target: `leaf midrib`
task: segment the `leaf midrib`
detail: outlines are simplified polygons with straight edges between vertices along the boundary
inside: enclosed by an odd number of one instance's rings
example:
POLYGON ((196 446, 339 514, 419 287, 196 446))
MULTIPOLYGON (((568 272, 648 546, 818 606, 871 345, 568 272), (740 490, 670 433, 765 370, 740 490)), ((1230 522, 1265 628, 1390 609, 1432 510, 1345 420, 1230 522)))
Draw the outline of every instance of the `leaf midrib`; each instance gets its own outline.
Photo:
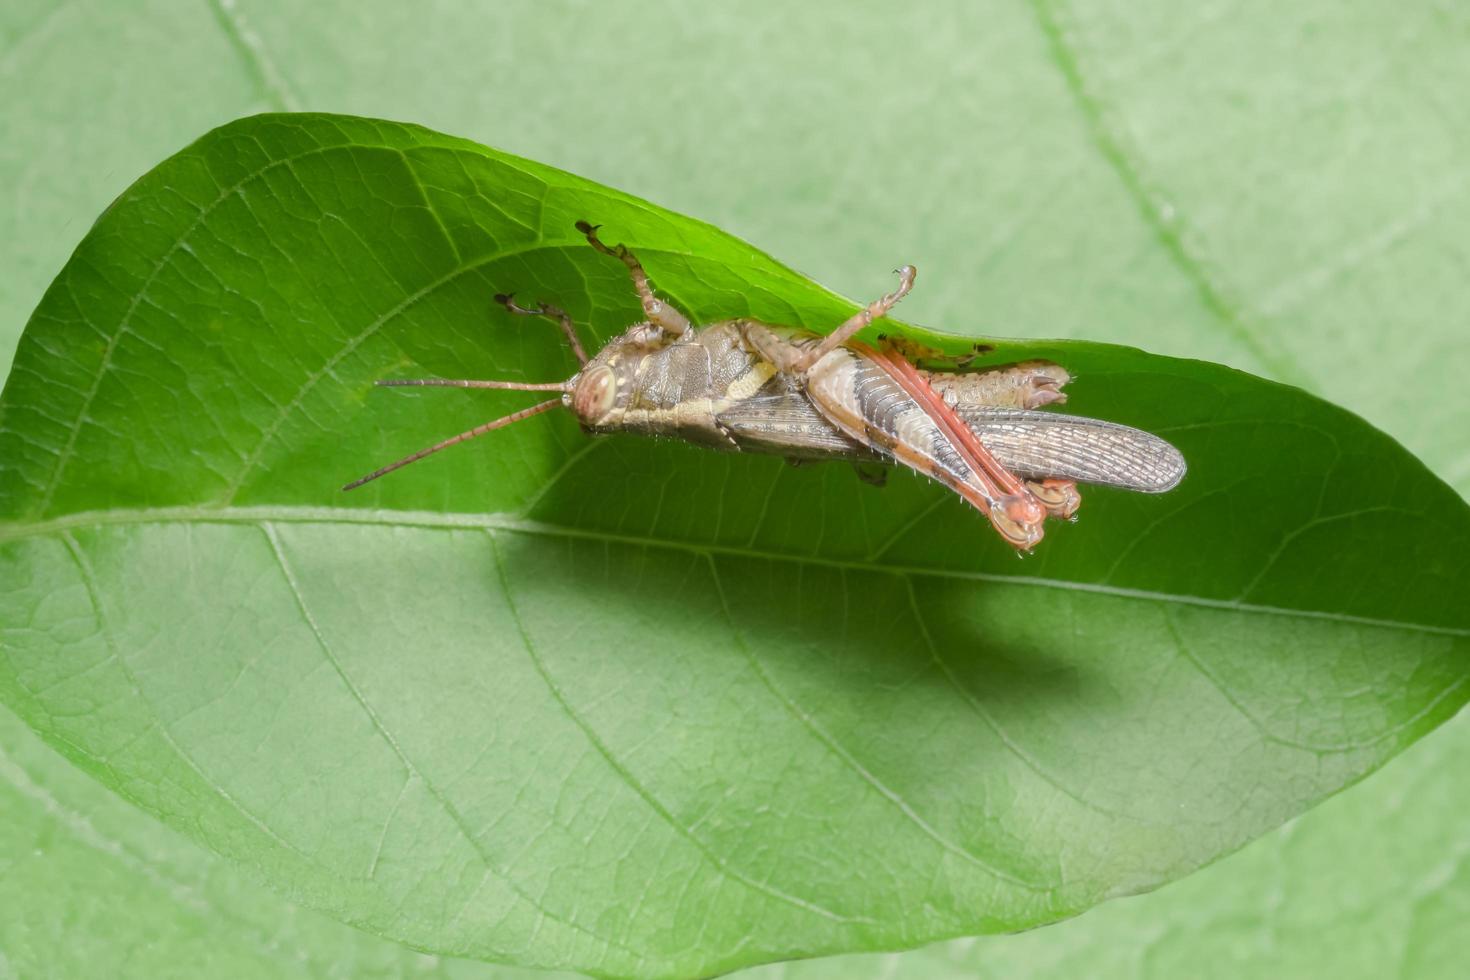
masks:
POLYGON ((1275 615, 1460 638, 1470 638, 1469 629, 1324 611, 1255 604, 1106 584, 965 570, 882 563, 767 550, 737 545, 692 542, 583 528, 532 520, 501 513, 446 513, 429 511, 269 505, 230 508, 170 507, 84 511, 39 522, 0 521, 0 544, 88 527, 164 524, 261 524, 268 523, 331 524, 434 529, 499 530, 539 536, 569 538, 681 551, 697 554, 805 564, 851 571, 1048 588, 1247 614, 1275 615))

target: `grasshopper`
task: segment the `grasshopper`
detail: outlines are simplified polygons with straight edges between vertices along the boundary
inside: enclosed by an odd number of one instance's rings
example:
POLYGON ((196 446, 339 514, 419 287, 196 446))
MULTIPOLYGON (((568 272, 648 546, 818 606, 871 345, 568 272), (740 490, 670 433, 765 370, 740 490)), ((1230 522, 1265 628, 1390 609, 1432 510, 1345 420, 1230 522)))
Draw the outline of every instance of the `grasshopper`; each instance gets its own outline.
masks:
POLYGON ((913 288, 915 267, 900 268, 898 289, 870 303, 826 335, 747 318, 727 320, 696 330, 687 316, 657 296, 642 265, 627 247, 604 245, 595 226, 581 220, 576 226, 592 248, 625 264, 646 316, 588 358, 569 314, 545 302, 523 307, 509 293, 494 297, 512 314, 544 318, 558 324, 580 368, 565 382, 545 383, 430 378, 380 380, 379 386, 435 386, 556 392, 559 396, 483 424, 395 461, 345 486, 347 491, 449 447, 560 406, 570 408, 588 434, 627 432, 678 438, 715 449, 781 455, 792 461, 829 460, 903 465, 943 484, 981 512, 1006 542, 1025 552, 1040 542, 1047 517, 1073 519, 1081 500, 1078 481, 1158 494, 1177 486, 1187 468, 1179 451, 1160 438, 1128 426, 1038 410, 1065 401, 1066 369, 1046 361, 1031 361, 978 371, 929 370, 915 364, 940 359, 904 338, 884 337, 877 348, 854 339, 856 333, 887 314, 913 288))

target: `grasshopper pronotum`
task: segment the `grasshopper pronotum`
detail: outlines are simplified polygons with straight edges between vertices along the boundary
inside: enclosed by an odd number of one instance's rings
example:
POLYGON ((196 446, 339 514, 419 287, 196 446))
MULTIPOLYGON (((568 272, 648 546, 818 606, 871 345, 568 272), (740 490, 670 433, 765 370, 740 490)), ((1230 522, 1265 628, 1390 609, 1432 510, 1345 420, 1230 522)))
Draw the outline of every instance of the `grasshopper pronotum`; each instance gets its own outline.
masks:
POLYGON ((552 305, 520 306, 510 294, 495 297, 510 313, 543 317, 558 323, 581 369, 560 384, 443 379, 382 380, 382 386, 437 386, 559 392, 559 396, 478 426, 381 468, 345 486, 347 491, 448 447, 559 406, 570 407, 589 434, 625 431, 676 437, 711 448, 781 455, 793 461, 834 459, 902 464, 947 486, 983 513, 1004 539, 1019 549, 1030 549, 1042 538, 1045 517, 1072 518, 1080 503, 1077 481, 1157 494, 1175 487, 1185 473, 1185 461, 1174 447, 1151 433, 1112 423, 1036 410, 1065 400, 1066 370, 1050 362, 1032 361, 969 373, 921 370, 910 357, 914 345, 893 337, 876 349, 852 338, 858 331, 889 312, 913 286, 915 269, 905 265, 897 290, 874 301, 825 336, 750 319, 727 320, 696 330, 685 315, 656 296, 638 259, 624 246, 607 247, 587 221, 576 225, 593 248, 626 264, 647 319, 632 326, 589 359, 568 314, 552 305))

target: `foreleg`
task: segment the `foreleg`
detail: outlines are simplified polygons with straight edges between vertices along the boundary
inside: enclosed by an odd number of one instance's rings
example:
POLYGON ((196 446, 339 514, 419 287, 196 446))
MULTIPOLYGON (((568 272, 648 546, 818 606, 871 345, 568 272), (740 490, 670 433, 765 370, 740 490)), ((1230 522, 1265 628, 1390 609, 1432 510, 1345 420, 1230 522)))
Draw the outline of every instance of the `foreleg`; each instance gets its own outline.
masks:
POLYGON ((493 299, 511 313, 517 315, 543 317, 558 323, 579 364, 585 365, 588 359, 576 333, 572 319, 564 310, 541 301, 535 308, 522 307, 515 302, 513 294, 497 294, 493 299))

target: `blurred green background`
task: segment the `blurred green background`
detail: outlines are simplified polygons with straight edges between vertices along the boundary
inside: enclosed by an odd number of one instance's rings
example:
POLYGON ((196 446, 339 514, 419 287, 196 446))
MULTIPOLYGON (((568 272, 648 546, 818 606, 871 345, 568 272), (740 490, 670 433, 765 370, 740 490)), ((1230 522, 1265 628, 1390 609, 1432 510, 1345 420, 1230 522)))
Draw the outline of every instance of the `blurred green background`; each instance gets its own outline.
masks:
MULTIPOLYGON (((910 321, 980 335, 1093 338, 1221 361, 1323 393, 1397 436, 1463 494, 1470 493, 1470 399, 1460 374, 1470 362, 1470 114, 1470 8, 1421 0, 1400 4, 1050 0, 659 3, 202 0, 6 0, 0 7, 0 373, 30 311, 96 215, 138 175, 212 126, 256 111, 306 108, 414 121, 571 170, 721 226, 848 296, 885 288, 894 265, 914 261, 924 273, 903 314, 910 321)), ((1463 778, 1470 726, 1463 715, 1368 780, 1217 865, 1148 896, 1114 901, 1072 921, 1019 936, 957 941, 924 950, 768 967, 748 975, 811 977, 1462 977, 1470 941, 1470 787, 1463 778)), ((3 713, 0 736, 0 975, 252 976, 508 976, 512 971, 421 956, 297 909, 91 783, 3 713)))

